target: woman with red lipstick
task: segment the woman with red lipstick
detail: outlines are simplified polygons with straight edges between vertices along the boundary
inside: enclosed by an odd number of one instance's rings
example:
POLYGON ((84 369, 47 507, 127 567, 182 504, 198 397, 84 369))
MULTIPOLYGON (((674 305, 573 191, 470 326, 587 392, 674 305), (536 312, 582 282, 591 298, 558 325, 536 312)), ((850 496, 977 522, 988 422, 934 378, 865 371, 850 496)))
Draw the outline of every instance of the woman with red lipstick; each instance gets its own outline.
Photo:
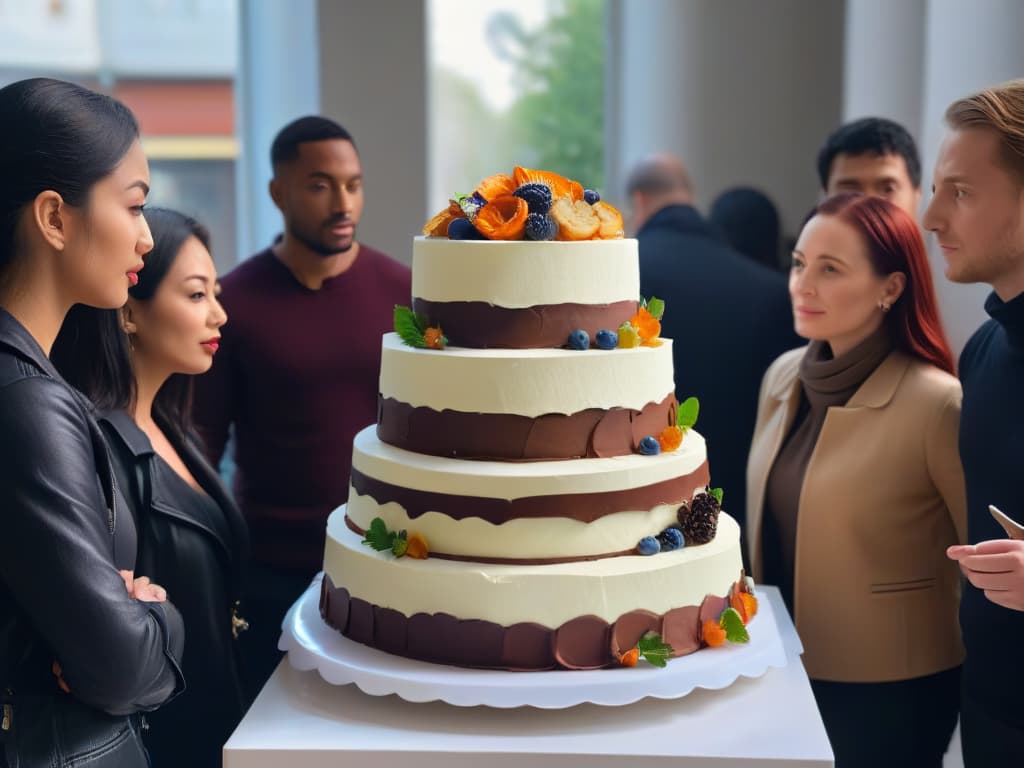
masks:
POLYGON ((839 767, 907 764, 939 768, 957 720, 962 649, 957 619, 959 572, 945 556, 946 547, 964 540, 966 530, 965 488, 957 446, 961 395, 951 353, 940 322, 924 244, 916 223, 900 208, 880 198, 846 194, 825 199, 804 227, 794 250, 789 284, 797 333, 810 341, 809 346, 782 355, 770 368, 763 379, 748 468, 748 547, 756 581, 779 585, 806 649, 803 658, 839 767))
POLYGON ((179 664, 185 638, 180 614, 137 559, 137 532, 127 508, 91 404, 64 381, 50 360, 51 348, 67 313, 74 304, 113 308, 121 306, 152 242, 143 211, 149 183, 148 163, 139 143, 136 119, 121 102, 70 83, 38 77, 0 87, 0 448, 0 766, 144 768, 148 763, 141 737, 141 712, 150 712, 183 689, 179 664))
POLYGON ((209 370, 226 316, 217 299, 217 279, 206 229, 193 220, 174 211, 148 209, 147 213, 154 244, 138 284, 130 289, 127 303, 120 312, 76 308, 69 317, 54 348, 54 360, 67 379, 88 395, 104 413, 100 421, 112 451, 116 476, 128 499, 140 531, 139 561, 145 572, 174 593, 188 633, 188 651, 182 664, 187 687, 184 693, 152 717, 144 738, 156 766, 220 766, 221 748, 247 708, 235 641, 245 622, 237 613, 248 549, 247 524, 193 438, 189 422, 191 377, 209 370))

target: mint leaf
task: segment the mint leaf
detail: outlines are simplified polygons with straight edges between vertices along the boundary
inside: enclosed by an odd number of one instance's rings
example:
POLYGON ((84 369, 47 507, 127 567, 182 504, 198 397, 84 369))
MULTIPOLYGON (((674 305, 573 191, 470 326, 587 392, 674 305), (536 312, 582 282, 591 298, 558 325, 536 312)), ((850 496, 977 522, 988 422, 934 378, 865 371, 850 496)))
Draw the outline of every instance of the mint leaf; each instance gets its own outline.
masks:
POLYGON ((664 313, 665 305, 664 301, 655 297, 652 297, 647 303, 647 309, 651 316, 660 321, 664 313))
POLYGON ((724 494, 723 489, 719 487, 710 490, 710 494, 715 498, 719 505, 721 506, 724 494))
POLYGON ((393 544, 396 534, 388 531, 386 525, 382 519, 378 517, 372 520, 369 528, 366 532, 365 537, 362 541, 362 544, 370 546, 376 551, 386 551, 392 549, 393 544))
POLYGON ((672 656, 672 647, 662 641, 661 637, 658 633, 651 631, 647 631, 638 643, 638 649, 641 656, 654 666, 659 667, 665 667, 668 659, 672 656))
POLYGON ((684 402, 679 405, 677 412, 677 425, 682 429, 687 430, 693 427, 697 420, 699 412, 699 403, 696 397, 689 397, 684 402))
POLYGON ((409 346, 419 348, 425 348, 424 332, 426 328, 426 320, 406 306, 396 305, 394 309, 394 328, 404 343, 409 346))
POLYGON ((749 642, 750 637, 739 613, 733 608, 729 607, 724 610, 720 617, 719 624, 726 632, 727 641, 735 643, 745 643, 749 642))

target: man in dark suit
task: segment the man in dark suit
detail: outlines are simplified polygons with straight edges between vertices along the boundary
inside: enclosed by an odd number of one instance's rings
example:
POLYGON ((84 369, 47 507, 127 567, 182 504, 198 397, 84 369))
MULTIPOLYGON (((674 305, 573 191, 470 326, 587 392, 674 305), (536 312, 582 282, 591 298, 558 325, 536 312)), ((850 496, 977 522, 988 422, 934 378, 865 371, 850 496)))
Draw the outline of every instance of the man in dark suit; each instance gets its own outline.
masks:
POLYGON ((778 355, 803 343, 795 333, 785 277, 742 256, 721 240, 693 206, 693 188, 683 163, 672 155, 655 155, 639 163, 630 174, 627 186, 639 248, 642 296, 663 298, 666 303, 661 335, 672 339, 677 398, 698 397, 701 406, 697 430, 707 438, 711 483, 724 489, 724 508, 743 525, 746 506, 746 466, 756 415, 759 387, 767 367, 778 355))

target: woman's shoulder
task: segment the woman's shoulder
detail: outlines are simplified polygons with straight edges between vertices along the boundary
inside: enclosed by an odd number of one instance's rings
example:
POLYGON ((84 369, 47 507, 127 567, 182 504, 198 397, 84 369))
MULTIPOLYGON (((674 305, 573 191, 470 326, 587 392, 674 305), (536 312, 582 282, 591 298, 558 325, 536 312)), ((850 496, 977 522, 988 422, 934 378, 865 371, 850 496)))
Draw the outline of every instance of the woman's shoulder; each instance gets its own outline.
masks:
POLYGON ((16 428, 18 424, 25 424, 34 431, 60 430, 61 425, 71 425, 86 431, 91 408, 84 396, 77 393, 61 380, 56 379, 42 371, 35 371, 26 368, 20 371, 20 375, 10 377, 0 383, 0 408, 5 416, 4 421, 9 429, 16 428))
POLYGON ((905 394, 915 398, 925 398, 930 402, 945 403, 954 399, 958 404, 962 394, 961 382, 956 376, 941 369, 932 363, 914 357, 903 355, 907 360, 906 373, 900 385, 905 394))

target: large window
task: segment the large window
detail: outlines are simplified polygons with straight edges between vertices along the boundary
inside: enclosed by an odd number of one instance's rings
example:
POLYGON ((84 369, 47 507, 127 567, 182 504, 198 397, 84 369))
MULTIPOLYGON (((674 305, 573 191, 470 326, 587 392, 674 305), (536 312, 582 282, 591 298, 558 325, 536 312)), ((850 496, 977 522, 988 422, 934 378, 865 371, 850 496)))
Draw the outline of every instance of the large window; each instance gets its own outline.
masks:
POLYGON ((492 0, 486 3, 464 3, 451 0, 429 0, 430 103, 429 108, 430 152, 429 196, 430 210, 441 210, 453 194, 470 191, 482 179, 496 172, 510 172, 515 164, 555 171, 581 182, 585 187, 603 188, 604 0, 492 0))
POLYGON ((0 86, 25 77, 45 75, 73 81, 115 96, 131 107, 140 124, 143 146, 150 160, 152 187, 149 204, 175 208, 198 218, 212 231, 214 257, 222 274, 237 262, 235 214, 235 163, 239 146, 235 136, 234 96, 238 43, 237 0, 27 0, 0 3, 0 86))

